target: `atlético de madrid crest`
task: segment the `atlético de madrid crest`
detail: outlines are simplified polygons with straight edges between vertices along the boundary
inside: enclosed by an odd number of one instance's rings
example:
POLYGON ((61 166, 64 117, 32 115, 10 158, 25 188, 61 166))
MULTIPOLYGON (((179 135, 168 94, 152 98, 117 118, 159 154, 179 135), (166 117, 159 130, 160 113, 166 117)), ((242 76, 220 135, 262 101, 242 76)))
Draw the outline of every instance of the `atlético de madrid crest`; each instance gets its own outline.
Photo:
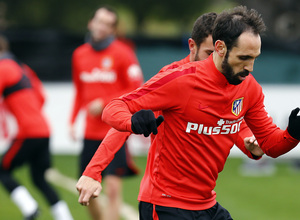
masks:
POLYGON ((232 110, 231 108, 232 113, 236 116, 238 116, 241 111, 243 107, 243 97, 238 99, 237 99, 233 101, 232 106, 232 110))

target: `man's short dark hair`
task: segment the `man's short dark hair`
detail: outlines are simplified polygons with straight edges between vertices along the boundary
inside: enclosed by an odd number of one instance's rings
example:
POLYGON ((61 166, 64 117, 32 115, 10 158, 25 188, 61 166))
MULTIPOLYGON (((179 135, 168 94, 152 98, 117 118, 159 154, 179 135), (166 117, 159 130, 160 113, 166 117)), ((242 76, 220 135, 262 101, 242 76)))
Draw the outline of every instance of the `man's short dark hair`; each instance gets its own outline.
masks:
POLYGON ((94 11, 91 15, 91 18, 89 19, 93 19, 95 17, 96 13, 99 9, 104 9, 114 14, 115 14, 116 18, 116 23, 115 21, 114 27, 118 27, 117 26, 119 22, 119 16, 117 10, 115 9, 111 6, 107 5, 102 5, 104 6, 100 6, 95 10, 94 11))
POLYGON ((192 31, 191 37, 195 42, 198 48, 201 44, 208 36, 212 34, 213 26, 217 16, 217 14, 213 12, 209 12, 211 13, 206 13, 197 18, 197 19, 194 23, 194 25, 192 31))
POLYGON ((266 29, 264 22, 260 14, 254 9, 248 10, 246 6, 238 6, 228 11, 224 11, 219 14, 215 22, 212 35, 214 44, 218 40, 224 41, 229 52, 232 48, 232 47, 236 46, 238 37, 243 33, 247 31, 251 32, 255 34, 262 34, 266 29))

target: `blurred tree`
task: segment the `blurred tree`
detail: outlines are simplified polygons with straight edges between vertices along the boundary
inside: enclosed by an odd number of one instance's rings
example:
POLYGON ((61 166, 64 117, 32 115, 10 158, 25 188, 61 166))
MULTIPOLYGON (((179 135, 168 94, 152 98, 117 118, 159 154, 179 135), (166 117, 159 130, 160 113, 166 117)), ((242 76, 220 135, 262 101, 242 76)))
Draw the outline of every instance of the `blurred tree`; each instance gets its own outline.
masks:
POLYGON ((196 16, 197 18, 201 13, 205 12, 207 8, 211 1, 209 0, 201 0, 203 1, 195 0, 188 0, 186 3, 181 0, 163 0, 165 1, 157 0, 147 0, 141 1, 131 0, 127 0, 126 3, 121 1, 122 6, 132 10, 136 17, 137 27, 137 32, 142 34, 145 30, 145 24, 147 20, 166 21, 170 21, 170 20, 179 25, 180 31, 185 30, 186 32, 187 25, 194 21, 196 16))
POLYGON ((48 1, 44 0, 2 0, 2 5, 6 5, 6 20, 10 28, 47 28, 64 29, 73 31, 77 31, 81 29, 86 26, 86 19, 97 4, 99 4, 99 1, 81 1, 63 0, 65 1, 55 0, 48 1))
POLYGON ((300 0, 284 0, 286 1, 278 0, 266 0, 262 1, 258 0, 238 0, 239 3, 245 5, 250 8, 255 8, 261 13, 264 20, 267 26, 267 35, 263 37, 268 40, 264 41, 264 45, 272 48, 287 49, 299 53, 300 49, 300 22, 299 24, 300 16, 300 0))
POLYGON ((101 4, 109 4, 119 9, 119 8, 125 10, 133 15, 136 29, 135 33, 147 33, 147 28, 146 24, 151 20, 158 21, 165 21, 174 23, 180 32, 190 28, 190 26, 186 24, 191 24, 200 14, 206 12, 209 5, 222 0, 189 0, 185 2, 181 0, 166 0, 162 1, 158 0, 145 0, 141 1, 135 0, 129 0, 125 1, 119 0, 103 0, 100 2, 97 0, 81 1, 77 0, 53 0, 49 1, 45 0, 0 0, 0 17, 1 21, 0 26, 5 20, 7 28, 50 28, 61 29, 73 32, 81 32, 85 30, 87 20, 90 16, 91 12, 101 4))

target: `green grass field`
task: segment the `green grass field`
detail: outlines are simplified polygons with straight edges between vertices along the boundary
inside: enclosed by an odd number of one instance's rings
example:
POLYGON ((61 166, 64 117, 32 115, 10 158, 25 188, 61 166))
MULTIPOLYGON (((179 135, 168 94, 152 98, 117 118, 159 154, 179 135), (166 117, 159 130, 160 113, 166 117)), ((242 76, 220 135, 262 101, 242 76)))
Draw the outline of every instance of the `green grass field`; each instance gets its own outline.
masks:
MULTIPOLYGON (((217 182, 216 192, 218 201, 223 206, 228 209, 235 220, 295 220, 300 219, 300 173, 291 172, 287 163, 277 163, 277 171, 275 175, 268 177, 244 177, 239 174, 238 169, 243 160, 235 158, 230 158, 227 163, 217 182)), ((135 160, 141 171, 140 176, 128 178, 124 180, 124 201, 137 209, 138 204, 136 200, 139 188, 139 184, 146 162, 146 157, 136 157, 135 160)), ((38 201, 42 212, 39 219, 44 220, 48 220, 52 219, 48 207, 43 198, 32 185, 28 177, 28 172, 27 167, 23 167, 15 172, 15 176, 24 184, 38 201)), ((21 214, 1 185, 0 188, 0 220, 17 220, 22 219, 21 214)), ((67 156, 57 155, 53 157, 53 167, 57 169, 66 176, 77 179, 77 156, 67 156)), ((78 196, 71 192, 55 185, 58 190, 62 198, 68 203, 75 220, 85 220, 89 219, 86 209, 77 203, 78 196)))

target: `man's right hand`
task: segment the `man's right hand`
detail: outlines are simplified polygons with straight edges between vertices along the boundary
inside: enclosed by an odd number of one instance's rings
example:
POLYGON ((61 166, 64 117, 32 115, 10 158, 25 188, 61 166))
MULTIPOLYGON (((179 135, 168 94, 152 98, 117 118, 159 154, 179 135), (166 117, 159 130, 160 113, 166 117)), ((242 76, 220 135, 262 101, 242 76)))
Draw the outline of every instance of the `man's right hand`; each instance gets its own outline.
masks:
POLYGON ((300 110, 299 108, 295 108, 291 113, 289 117, 289 121, 287 129, 290 135, 294 138, 298 140, 300 140, 300 116, 298 116, 298 114, 300 110))
POLYGON ((72 140, 75 141, 77 140, 75 127, 73 123, 72 125, 69 126, 69 133, 72 140))
POLYGON ((87 110, 88 114, 89 114, 94 117, 97 117, 101 115, 104 107, 104 101, 103 103, 102 99, 98 98, 99 99, 96 99, 90 102, 87 106, 87 110))
POLYGON ((79 197, 78 201, 81 205, 86 206, 88 206, 91 198, 95 198, 98 197, 102 189, 101 183, 97 181, 90 177, 86 176, 81 176, 76 185, 76 189, 77 189, 79 193, 79 197))
POLYGON ((131 127, 132 131, 136 134, 142 134, 146 137, 148 137, 152 132, 155 136, 157 133, 157 128, 164 120, 164 118, 161 114, 157 119, 152 111, 153 110, 145 110, 143 109, 139 111, 132 115, 131 120, 131 127))

